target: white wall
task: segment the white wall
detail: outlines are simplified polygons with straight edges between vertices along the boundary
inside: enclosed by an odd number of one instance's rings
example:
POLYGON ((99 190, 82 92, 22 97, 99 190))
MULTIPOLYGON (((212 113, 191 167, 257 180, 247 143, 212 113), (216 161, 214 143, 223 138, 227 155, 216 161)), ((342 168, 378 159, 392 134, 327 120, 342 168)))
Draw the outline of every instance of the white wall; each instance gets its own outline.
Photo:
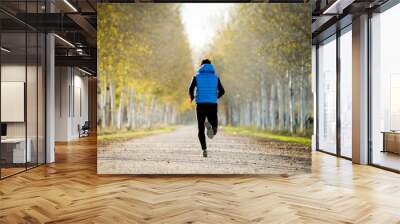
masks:
POLYGON ((69 67, 56 67, 56 77, 55 108, 55 122, 56 126, 55 141, 67 141, 79 138, 78 125, 83 125, 88 119, 88 78, 81 72, 75 68, 69 67))
POLYGON ((66 67, 56 67, 55 70, 55 141, 68 141, 69 124, 68 126, 69 108, 69 96, 68 96, 70 80, 69 69, 66 67))
MULTIPOLYGON (((12 138, 24 138, 26 135, 29 140, 31 150, 32 160, 35 163, 37 158, 39 163, 44 163, 45 156, 45 129, 44 102, 45 98, 44 81, 44 75, 40 66, 38 67, 29 65, 13 63, 14 64, 2 64, 1 69, 1 82, 24 82, 26 89, 19 89, 17 94, 22 94, 21 98, 25 98, 22 103, 22 107, 18 108, 14 108, 5 106, 1 107, 2 113, 18 113, 12 110, 20 110, 17 112, 22 114, 22 121, 12 122, 5 122, 7 125, 7 137, 12 138), (24 116, 26 111, 26 121, 24 116), (26 98, 24 95, 25 91, 26 90, 26 98)), ((3 92, 6 89, 2 89, 2 94, 2 98, 7 98, 7 92, 3 92)))
POLYGON ((83 73, 76 74, 77 69, 76 71, 75 69, 74 82, 74 87, 75 85, 74 92, 74 105, 75 105, 73 109, 75 110, 74 116, 72 120, 72 130, 71 134, 74 136, 78 136, 79 135, 78 130, 77 128, 78 124, 83 125, 85 121, 88 121, 88 77, 80 75, 83 73))
MULTIPOLYGON (((12 81, 25 82, 26 68, 24 63, 24 65, 12 64, 1 65, 1 81, 12 81)), ((7 136, 10 137, 25 137, 25 122, 8 122, 7 125, 7 136)), ((7 110, 7 108, 1 108, 1 110, 7 110)))

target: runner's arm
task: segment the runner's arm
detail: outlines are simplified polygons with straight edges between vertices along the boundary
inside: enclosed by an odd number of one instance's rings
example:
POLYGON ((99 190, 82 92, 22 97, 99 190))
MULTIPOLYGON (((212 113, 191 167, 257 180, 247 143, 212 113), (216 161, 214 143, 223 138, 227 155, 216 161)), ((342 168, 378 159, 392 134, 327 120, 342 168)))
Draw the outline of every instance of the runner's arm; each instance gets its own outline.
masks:
POLYGON ((193 78, 189 88, 189 93, 191 101, 193 101, 194 97, 194 90, 196 86, 196 79, 194 76, 193 78))
POLYGON ((218 79, 218 98, 222 97, 225 93, 225 91, 223 87, 219 78, 218 79))

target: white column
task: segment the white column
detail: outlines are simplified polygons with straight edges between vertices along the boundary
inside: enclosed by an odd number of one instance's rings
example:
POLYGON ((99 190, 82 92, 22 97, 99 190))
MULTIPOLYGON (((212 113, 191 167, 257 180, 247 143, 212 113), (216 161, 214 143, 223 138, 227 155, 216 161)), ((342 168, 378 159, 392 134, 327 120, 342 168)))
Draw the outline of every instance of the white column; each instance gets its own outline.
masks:
MULTIPOLYGON (((50 33, 46 35, 46 163, 50 163, 55 162, 55 146, 54 142, 55 130, 55 45, 54 34, 50 33)), ((54 12, 54 6, 50 1, 46 1, 46 12, 54 12)))
POLYGON ((55 46, 54 41, 54 34, 47 34, 46 39, 46 50, 47 48, 46 57, 47 64, 46 71, 46 113, 47 117, 46 118, 46 163, 51 163, 55 161, 55 147, 54 143, 55 127, 55 68, 55 57, 54 50, 55 46))
POLYGON ((352 64, 353 62, 352 71, 352 93, 353 97, 352 102, 352 159, 354 163, 361 164, 368 164, 368 15, 362 15, 354 19, 353 18, 352 31, 352 64))

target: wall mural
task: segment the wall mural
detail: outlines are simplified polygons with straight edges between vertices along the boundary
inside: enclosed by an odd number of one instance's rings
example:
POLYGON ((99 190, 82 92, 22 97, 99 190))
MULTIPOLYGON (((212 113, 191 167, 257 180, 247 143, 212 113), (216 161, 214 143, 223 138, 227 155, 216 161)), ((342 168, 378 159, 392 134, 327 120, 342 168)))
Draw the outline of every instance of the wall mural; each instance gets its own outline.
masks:
POLYGON ((134 4, 100 3, 98 7, 98 158, 98 173, 103 174, 270 174, 291 175, 311 171, 311 138, 313 123, 313 96, 311 90, 311 30, 308 24, 311 20, 311 11, 308 3, 288 4, 266 3, 236 4, 156 4, 152 3, 134 4))

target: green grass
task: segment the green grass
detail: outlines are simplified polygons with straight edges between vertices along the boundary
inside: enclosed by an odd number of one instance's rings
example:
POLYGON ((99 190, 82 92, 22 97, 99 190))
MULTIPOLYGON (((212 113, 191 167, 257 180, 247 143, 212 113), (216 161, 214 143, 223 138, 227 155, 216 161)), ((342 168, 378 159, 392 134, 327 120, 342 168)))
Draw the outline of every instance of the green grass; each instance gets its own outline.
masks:
POLYGON ((176 129, 176 127, 174 126, 168 126, 170 127, 151 128, 147 129, 133 130, 128 130, 116 131, 104 132, 100 134, 98 134, 97 139, 99 141, 117 141, 133 139, 134 138, 163 133, 170 132, 176 129))
POLYGON ((227 127, 223 127, 223 130, 229 133, 256 137, 261 138, 277 140, 287 142, 297 143, 309 146, 311 146, 311 138, 307 137, 297 136, 291 136, 285 133, 285 134, 268 131, 257 130, 256 128, 250 127, 239 127, 225 126, 227 127))

